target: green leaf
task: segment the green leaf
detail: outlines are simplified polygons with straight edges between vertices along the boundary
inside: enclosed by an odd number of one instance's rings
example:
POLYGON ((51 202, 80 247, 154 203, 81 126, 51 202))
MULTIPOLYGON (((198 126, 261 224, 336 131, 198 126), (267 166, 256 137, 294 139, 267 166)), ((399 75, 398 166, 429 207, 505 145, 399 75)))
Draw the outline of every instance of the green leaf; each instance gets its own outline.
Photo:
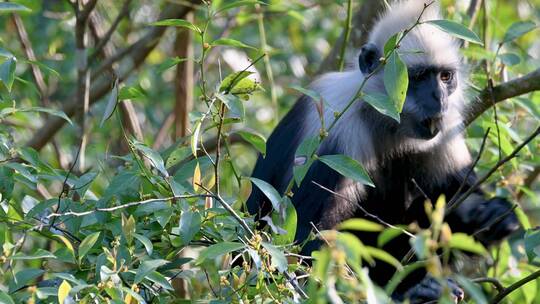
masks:
POLYGON ((245 140, 255 147, 261 154, 265 155, 266 153, 266 140, 263 136, 259 134, 254 132, 244 131, 237 131, 236 133, 242 137, 245 140))
POLYGON ((167 290, 174 290, 168 279, 158 272, 156 271, 152 271, 154 272, 151 272, 145 277, 149 280, 155 283, 163 288, 167 290))
POLYGON ((153 251, 153 245, 151 241, 145 236, 140 234, 134 233, 133 236, 142 243, 146 250, 148 255, 152 255, 153 251))
POLYGON ((135 219, 132 214, 131 216, 130 214, 128 218, 124 213, 122 213, 121 218, 121 223, 122 233, 128 245, 131 245, 133 240, 133 234, 135 233, 136 229, 136 224, 135 219))
POLYGON ((423 22, 432 25, 447 33, 456 37, 470 42, 475 43, 482 45, 483 44, 479 37, 474 32, 470 30, 466 27, 456 22, 448 20, 431 20, 423 22))
POLYGON ((378 235, 377 242, 377 246, 381 248, 387 243, 396 237, 402 234, 404 230, 393 228, 387 228, 382 232, 378 235))
POLYGON ((155 151, 148 147, 142 143, 135 141, 133 143, 134 147, 138 150, 152 163, 153 167, 157 169, 164 177, 168 177, 169 176, 168 172, 165 167, 164 161, 158 152, 155 151))
POLYGON ((219 92, 230 93, 231 93, 234 88, 240 83, 240 81, 244 79, 250 75, 254 73, 253 72, 247 71, 239 71, 241 72, 236 72, 229 75, 223 79, 222 83, 220 85, 219 92))
POLYGON ((259 4, 263 5, 267 5, 267 4, 261 1, 249 0, 241 0, 239 1, 235 1, 224 5, 218 8, 216 12, 216 15, 220 13, 231 9, 234 8, 242 6, 259 4))
POLYGON ((214 46, 220 45, 225 46, 239 47, 242 48, 256 49, 256 48, 249 45, 243 43, 237 40, 228 38, 220 38, 210 43, 214 46))
POLYGON ((271 265, 276 268, 279 272, 283 272, 287 271, 288 265, 287 259, 286 258, 283 252, 276 247, 269 243, 263 242, 262 241, 262 246, 267 250, 271 257, 271 265))
POLYGON ((503 39, 501 43, 506 43, 514 40, 518 38, 535 29, 536 28, 536 24, 534 22, 530 21, 519 21, 512 24, 505 34, 503 39))
POLYGON ((41 259, 50 258, 55 259, 56 257, 55 255, 48 251, 43 249, 38 249, 33 253, 28 255, 23 253, 19 252, 16 254, 9 257, 9 259, 14 260, 30 260, 41 259))
POLYGON ((397 43, 402 36, 403 34, 402 32, 398 32, 390 37, 386 42, 384 46, 384 55, 385 57, 389 55, 395 48, 396 50, 397 43))
POLYGON ((0 5, 0 13, 11 12, 31 12, 32 10, 28 8, 27 7, 17 3, 5 2, 1 2, 0 5))
POLYGON ((297 227, 297 218, 298 218, 296 210, 290 199, 288 197, 284 197, 283 202, 285 209, 285 218, 283 224, 280 224, 281 228, 282 228, 288 233, 284 234, 278 234, 273 237, 273 242, 278 245, 282 245, 289 244, 293 243, 295 238, 297 227))
POLYGON ((312 136, 304 139, 297 149, 295 153, 294 165, 293 170, 294 179, 297 186, 299 186, 307 173, 313 161, 312 155, 314 154, 319 145, 319 136, 312 136))
POLYGON ((395 108, 399 114, 401 113, 405 100, 407 92, 409 79, 408 78, 408 73, 407 68, 405 64, 401 59, 397 52, 393 52, 387 59, 384 69, 384 75, 383 79, 385 88, 388 95, 394 104, 395 108))
POLYGON ((170 168, 175 165, 177 164, 191 155, 191 151, 190 147, 180 146, 171 152, 166 161, 166 168, 170 168))
POLYGON ((296 85, 292 85, 294 86, 289 86, 289 88, 293 89, 309 97, 315 101, 319 101, 319 100, 323 99, 321 95, 316 91, 308 89, 306 89, 296 85))
POLYGON ((210 246, 202 250, 196 262, 197 266, 206 260, 210 260, 227 253, 240 250, 246 247, 243 243, 229 242, 222 242, 210 246))
POLYGON ((470 236, 464 233, 453 233, 449 243, 449 247, 455 249, 466 251, 474 253, 481 255, 488 253, 487 252, 484 246, 480 243, 476 241, 470 236))
POLYGON ((145 98, 146 97, 141 88, 137 86, 135 87, 122 87, 119 92, 118 95, 118 100, 133 99, 145 98))
POLYGON ((516 65, 520 63, 521 59, 517 54, 511 53, 503 53, 505 54, 501 54, 498 56, 501 61, 507 66, 511 66, 516 65))
POLYGON ((3 304, 15 304, 15 303, 11 297, 6 293, 4 291, 0 290, 0 303, 3 304))
POLYGON ((41 269, 31 268, 28 268, 21 270, 15 274, 15 276, 10 282, 9 289, 9 293, 11 293, 26 285, 31 281, 36 278, 37 278, 42 275, 45 271, 41 269))
POLYGON ((170 26, 181 27, 189 29, 194 31, 198 33, 202 32, 200 28, 188 21, 181 19, 164 19, 166 20, 162 20, 152 23, 151 24, 151 25, 156 26, 170 26))
POLYGON ((111 117, 115 109, 118 102, 118 79, 116 79, 112 88, 111 93, 100 123, 100 128, 103 127, 104 122, 111 117))
POLYGON ((0 81, 4 84, 8 91, 9 92, 11 92, 11 90, 15 77, 16 58, 14 57, 9 57, 1 64, 0 65, 0 81))
POLYGON ((63 304, 68 296, 72 288, 70 284, 67 281, 63 280, 58 289, 58 299, 60 304, 63 304))
POLYGON ((270 201, 274 209, 275 210, 279 212, 280 211, 280 207, 281 197, 277 190, 271 185, 268 183, 262 180, 252 177, 248 178, 251 180, 253 184, 257 186, 265 195, 270 201))
POLYGON ((81 262, 84 257, 94 245, 98 239, 100 235, 100 232, 96 232, 91 234, 84 238, 84 239, 81 243, 78 249, 79 257, 79 263, 81 262))
POLYGON ((395 105, 388 95, 375 92, 363 95, 362 99, 369 104, 379 112, 384 115, 388 116, 395 120, 399 123, 400 121, 400 117, 399 113, 396 109, 395 105))
POLYGON ((341 223, 338 227, 338 229, 343 230, 368 231, 371 232, 375 232, 382 231, 385 227, 380 224, 361 218, 352 218, 350 219, 345 221, 341 223))
POLYGON ((159 259, 155 259, 157 260, 149 260, 142 262, 137 270, 134 280, 134 283, 137 284, 141 282, 146 276, 148 274, 152 272, 158 268, 159 267, 169 263, 167 260, 159 259))
POLYGON ((175 57, 173 58, 168 58, 159 65, 157 69, 158 73, 161 73, 166 70, 180 63, 188 60, 188 58, 185 58, 175 57))
POLYGON ((184 245, 188 245, 199 230, 200 230, 202 221, 199 211, 193 211, 189 210, 183 212, 180 218, 179 227, 179 232, 180 238, 183 244, 184 245))
POLYGON ((10 52, 2 48, 0 48, 0 57, 9 58, 14 57, 14 55, 10 52))
POLYGON ((350 233, 344 232, 338 232, 337 235, 337 245, 345 251, 348 263, 355 271, 359 272, 361 269, 361 258, 373 265, 374 261, 371 257, 366 250, 366 246, 354 235, 350 233))
POLYGON ((535 228, 537 229, 532 229, 527 231, 524 238, 525 251, 529 262, 532 262, 535 258, 540 257, 540 228, 535 228))
POLYGON ((0 119, 2 119, 12 114, 19 112, 41 112, 45 113, 62 118, 72 125, 73 124, 69 117, 63 112, 62 111, 46 108, 41 107, 19 108, 13 108, 9 107, 11 108, 5 108, 0 111, 0 119))
POLYGON ((318 157, 318 159, 342 175, 349 178, 368 186, 375 187, 366 170, 362 166, 359 162, 345 155, 326 155, 318 157))
POLYGON ((404 269, 403 268, 403 267, 399 261, 397 259, 387 252, 383 250, 374 247, 366 246, 365 249, 370 256, 374 258, 385 262, 393 266, 398 270, 404 269))

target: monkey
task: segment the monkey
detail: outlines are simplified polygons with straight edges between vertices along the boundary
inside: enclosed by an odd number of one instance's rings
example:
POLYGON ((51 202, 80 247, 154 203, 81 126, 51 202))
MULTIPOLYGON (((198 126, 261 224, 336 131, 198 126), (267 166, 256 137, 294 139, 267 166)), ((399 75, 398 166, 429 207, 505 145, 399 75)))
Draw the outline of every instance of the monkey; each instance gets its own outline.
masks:
MULTIPOLYGON (((343 176, 320 161, 315 160, 300 184, 293 187, 291 199, 298 216, 295 239, 299 244, 307 239, 312 231, 312 222, 319 229, 331 229, 349 218, 368 218, 365 211, 393 225, 405 225, 416 223, 422 227, 430 226, 423 206, 427 198, 434 203, 442 195, 449 199, 466 191, 475 183, 476 177, 472 169, 472 159, 464 138, 463 110, 466 98, 467 71, 461 58, 457 39, 433 25, 422 22, 406 33, 397 49, 408 70, 409 84, 399 122, 381 113, 360 98, 342 116, 324 139, 316 151, 317 155, 345 154, 361 163, 371 178, 375 187, 366 186, 343 176)), ((442 19, 438 3, 430 5, 421 0, 395 1, 378 19, 370 32, 368 41, 360 50, 357 64, 352 69, 323 75, 310 84, 310 89, 320 94, 325 104, 322 114, 328 126, 336 119, 335 112, 341 112, 355 95, 364 80, 370 75, 363 88, 364 93, 385 93, 384 69, 378 69, 386 41, 394 34, 409 29, 421 15, 420 21, 442 19)), ((300 160, 294 156, 300 144, 307 138, 318 135, 322 127, 319 110, 313 99, 304 95, 297 101, 268 138, 266 156, 258 158, 252 176, 267 182, 283 195, 292 178, 294 167, 300 160)), ((445 219, 453 231, 471 234, 483 228, 484 232, 474 236, 483 244, 490 245, 503 239, 519 228, 519 223, 507 200, 500 197, 486 198, 482 190, 477 189, 445 219), (485 228, 498 218, 498 223, 485 228)), ((442 287, 424 272, 410 274, 400 285, 392 298, 399 300, 409 299, 413 303, 437 300, 441 295, 442 287)), ((246 204, 249 213, 260 219, 270 212, 273 206, 259 189, 254 187, 246 204)), ((382 286, 388 282, 394 272, 392 266, 381 262, 369 268, 370 279, 382 286)), ((382 248, 400 260, 410 249, 409 240, 405 235, 391 241, 382 248)), ((376 246, 377 234, 354 232, 364 243, 376 246)), ((463 292, 455 282, 449 280, 448 285, 456 302, 463 298, 463 292)), ((302 254, 309 254, 321 246, 321 241, 312 240, 303 245, 302 254)))

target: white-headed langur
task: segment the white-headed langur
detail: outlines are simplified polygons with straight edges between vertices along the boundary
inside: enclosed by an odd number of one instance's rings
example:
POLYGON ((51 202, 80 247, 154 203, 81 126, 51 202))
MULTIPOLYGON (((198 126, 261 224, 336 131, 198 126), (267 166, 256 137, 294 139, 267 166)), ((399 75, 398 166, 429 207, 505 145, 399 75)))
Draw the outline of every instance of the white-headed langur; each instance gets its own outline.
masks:
MULTIPOLYGON (((421 23, 406 34, 399 46, 398 52, 408 68, 409 84, 399 123, 393 119, 380 113, 369 104, 360 100, 354 103, 338 121, 316 151, 317 155, 344 154, 362 163, 376 186, 370 187, 344 177, 320 161, 314 162, 300 185, 292 188, 292 200, 298 215, 296 242, 301 243, 309 237, 314 222, 318 229, 331 229, 341 222, 354 217, 374 219, 365 215, 364 210, 393 225, 406 225, 415 222, 421 227, 429 227, 429 222, 424 207, 426 196, 434 203, 442 194, 448 199, 453 197, 462 185, 461 193, 466 191, 477 181, 473 172, 464 180, 473 163, 463 136, 463 109, 467 77, 459 50, 459 41, 431 24, 421 23), (339 194, 325 190, 321 186, 339 194)), ((335 111, 340 112, 355 95, 364 79, 378 67, 385 43, 392 35, 411 27, 421 14, 421 21, 442 19, 437 3, 428 6, 422 14, 426 0, 396 1, 376 22, 369 36, 369 41, 360 50, 357 67, 348 71, 325 74, 311 84, 310 89, 319 93, 324 101, 324 120, 327 127, 335 120, 335 111)), ((321 129, 321 119, 315 102, 307 96, 302 96, 279 124, 268 139, 266 157, 259 157, 252 176, 270 183, 283 195, 292 177, 295 164, 295 152, 304 139, 318 135, 321 129)), ((512 205, 502 197, 486 198, 481 190, 477 190, 445 218, 453 232, 473 233, 492 224, 474 237, 486 245, 496 243, 520 227, 517 218, 510 209, 512 205)), ((393 296, 397 300, 410 299, 412 304, 439 299, 443 287, 421 270, 410 275, 402 282, 393 296)), ((260 190, 255 187, 247 203, 248 211, 259 220, 271 211, 272 205, 260 190)), ((384 286, 395 272, 394 266, 378 261, 375 266, 370 266, 369 275, 379 286, 384 286)), ((410 251, 409 237, 403 235, 389 242, 382 248, 400 260, 410 251)), ((368 79, 363 89, 365 93, 386 93, 383 79, 385 71, 381 68, 368 79)), ((355 232, 363 243, 377 247, 377 233, 355 232)), ((464 293, 450 278, 446 284, 452 291, 454 300, 459 301, 464 293)), ((309 254, 320 247, 322 242, 316 240, 305 243, 302 253, 309 254)))

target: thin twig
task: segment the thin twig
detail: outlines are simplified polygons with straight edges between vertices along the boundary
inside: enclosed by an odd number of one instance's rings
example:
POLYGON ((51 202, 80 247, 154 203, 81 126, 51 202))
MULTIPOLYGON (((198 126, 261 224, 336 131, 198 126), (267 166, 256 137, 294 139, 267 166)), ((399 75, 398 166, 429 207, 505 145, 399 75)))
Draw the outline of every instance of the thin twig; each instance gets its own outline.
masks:
POLYGON ((485 147, 486 141, 490 131, 490 128, 488 128, 485 133, 482 140, 478 153, 474 161, 468 170, 463 180, 453 196, 447 203, 447 205, 452 205, 459 196, 459 194, 463 189, 465 185, 466 185, 470 175, 474 172, 474 169, 478 163, 485 147))
POLYGON ((501 166, 515 157, 519 151, 536 137, 540 132, 540 127, 536 127, 538 128, 518 146, 506 157, 497 162, 483 177, 479 179, 458 199, 457 199, 455 203, 451 205, 447 205, 446 211, 446 215, 450 213, 457 208, 460 204, 464 202, 466 198, 480 186, 484 182, 501 166))
POLYGON ((373 214, 369 212, 362 206, 356 202, 351 200, 347 197, 324 186, 314 181, 311 182, 316 185, 322 189, 329 192, 334 195, 338 197, 346 200, 351 203, 353 203, 367 216, 375 220, 381 224, 389 228, 396 229, 403 232, 405 234, 412 238, 416 238, 417 237, 413 234, 407 231, 406 230, 393 225, 385 221, 376 215, 373 214))
POLYGON ((141 201, 131 202, 113 207, 103 208, 94 208, 96 209, 81 212, 77 212, 71 211, 60 213, 52 213, 47 216, 47 218, 54 218, 62 216, 72 216, 79 217, 88 215, 97 212, 111 212, 122 209, 128 208, 134 206, 138 206, 156 202, 172 201, 172 200, 192 198, 199 197, 211 197, 215 198, 215 195, 195 194, 190 195, 181 195, 170 197, 149 199, 141 201))

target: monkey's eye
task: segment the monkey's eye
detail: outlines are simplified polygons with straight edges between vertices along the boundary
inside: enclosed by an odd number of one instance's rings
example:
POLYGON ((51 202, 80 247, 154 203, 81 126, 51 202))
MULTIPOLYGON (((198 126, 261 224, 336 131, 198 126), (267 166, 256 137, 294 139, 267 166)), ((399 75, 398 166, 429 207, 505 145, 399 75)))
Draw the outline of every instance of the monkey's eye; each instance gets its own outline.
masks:
POLYGON ((440 77, 441 81, 446 82, 444 83, 450 82, 453 78, 453 72, 448 70, 447 70, 440 72, 440 77))

